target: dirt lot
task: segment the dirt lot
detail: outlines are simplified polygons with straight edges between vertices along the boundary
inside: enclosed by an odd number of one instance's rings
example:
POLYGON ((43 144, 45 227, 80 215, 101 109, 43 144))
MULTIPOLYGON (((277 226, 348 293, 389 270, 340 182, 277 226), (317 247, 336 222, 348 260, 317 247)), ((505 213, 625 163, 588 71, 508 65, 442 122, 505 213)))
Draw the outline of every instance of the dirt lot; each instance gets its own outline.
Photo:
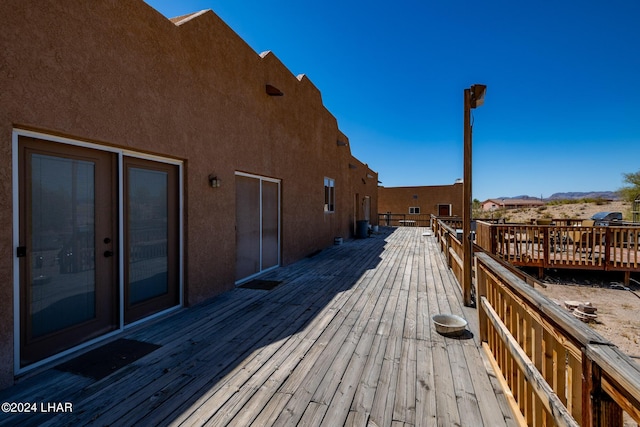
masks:
POLYGON ((564 306, 565 301, 591 302, 597 309, 597 319, 587 324, 601 335, 613 343, 640 364, 640 285, 631 282, 628 290, 611 288, 612 284, 615 288, 622 284, 622 275, 617 273, 592 273, 549 271, 544 281, 548 288, 536 288, 539 292, 564 306))
MULTIPOLYGON (((564 306, 564 301, 590 302, 597 307, 597 319, 587 324, 598 333, 610 341, 640 366, 640 284, 632 282, 628 288, 632 291, 621 289, 611 289, 611 285, 615 286, 619 284, 622 277, 616 273, 570 272, 564 271, 550 271, 544 281, 548 288, 536 288, 539 292, 564 306)), ((625 412, 623 422, 625 427, 630 427, 638 425, 625 412)))
POLYGON ((549 205, 542 207, 507 210, 505 213, 505 218, 507 222, 522 223, 528 223, 533 218, 542 218, 565 219, 571 218, 576 219, 589 219, 594 213, 602 211, 610 211, 623 212, 623 220, 630 220, 631 204, 627 202, 617 201, 611 202, 604 202, 600 204, 592 203, 581 203, 557 205, 549 205))
MULTIPOLYGON (((548 288, 537 288, 541 293, 558 302, 571 301, 590 302, 597 307, 597 321, 588 323, 593 329, 616 345, 640 365, 640 275, 632 275, 632 281, 628 287, 632 291, 611 288, 622 284, 623 274, 615 272, 597 272, 566 270, 549 270, 544 280, 548 288)), ((588 219, 597 211, 621 211, 626 221, 631 205, 625 202, 611 202, 606 204, 585 203, 547 206, 543 208, 520 209, 509 211, 505 215, 508 222, 518 222, 527 223, 533 218, 579 218, 588 219)))

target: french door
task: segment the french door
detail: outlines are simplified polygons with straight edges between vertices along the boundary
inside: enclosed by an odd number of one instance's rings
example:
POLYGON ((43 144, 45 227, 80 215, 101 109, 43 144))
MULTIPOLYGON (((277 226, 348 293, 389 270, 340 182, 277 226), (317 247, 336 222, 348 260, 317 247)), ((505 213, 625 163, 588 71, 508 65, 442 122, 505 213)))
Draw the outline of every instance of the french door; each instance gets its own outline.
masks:
POLYGON ((17 252, 19 276, 19 310, 20 368, 24 367, 123 327, 129 323, 179 304, 180 275, 179 250, 179 222, 178 169, 176 165, 128 157, 115 152, 56 142, 21 135, 18 139, 18 177, 19 233, 17 252))
POLYGON ((130 323, 158 311, 174 306, 179 303, 178 282, 179 267, 178 263, 179 239, 178 221, 179 209, 176 166, 168 164, 161 164, 147 160, 135 158, 124 158, 125 219, 124 248, 125 253, 124 274, 125 279, 124 296, 124 313, 125 323, 130 323))
POLYGON ((20 193, 20 245, 17 250, 20 258, 21 342, 21 366, 26 365, 63 350, 73 344, 98 336, 119 327, 116 308, 118 299, 116 259, 113 255, 118 247, 117 216, 113 207, 117 199, 117 191, 113 184, 117 171, 117 158, 111 153, 52 143, 29 138, 21 138, 19 156, 21 178, 20 193))

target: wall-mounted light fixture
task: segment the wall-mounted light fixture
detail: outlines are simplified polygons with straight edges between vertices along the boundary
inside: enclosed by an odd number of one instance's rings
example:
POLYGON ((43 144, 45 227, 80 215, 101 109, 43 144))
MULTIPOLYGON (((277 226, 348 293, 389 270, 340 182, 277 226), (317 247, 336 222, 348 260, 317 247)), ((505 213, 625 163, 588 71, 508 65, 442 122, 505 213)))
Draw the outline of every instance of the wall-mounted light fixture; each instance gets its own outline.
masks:
POLYGON ((348 144, 347 142, 339 140, 337 140, 337 146, 347 146, 348 144))
POLYGON ((209 182, 211 187, 213 188, 217 188, 220 187, 221 183, 221 180, 215 175, 214 174, 210 174, 208 177, 209 182))
POLYGON ((470 91, 470 108, 474 109, 483 105, 487 86, 480 84, 476 84, 471 86, 470 91))
POLYGON ((283 96, 284 94, 283 92, 274 86, 269 84, 266 84, 266 93, 270 96, 283 96))

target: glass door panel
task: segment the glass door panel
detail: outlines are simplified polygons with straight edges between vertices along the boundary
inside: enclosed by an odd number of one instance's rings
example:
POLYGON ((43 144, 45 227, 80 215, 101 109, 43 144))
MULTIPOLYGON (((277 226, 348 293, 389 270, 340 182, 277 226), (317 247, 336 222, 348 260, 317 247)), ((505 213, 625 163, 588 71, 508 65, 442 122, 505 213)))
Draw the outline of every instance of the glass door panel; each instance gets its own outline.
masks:
POLYGON ((255 178, 238 175, 236 175, 236 280, 240 280, 260 272, 260 180, 255 178))
POLYGON ((279 183, 262 180, 262 270, 279 265, 279 183))
POLYGON ((179 304, 178 222, 177 166, 162 164, 139 159, 125 158, 125 192, 126 196, 125 205, 125 319, 127 323, 161 310, 179 304))
POLYGON ((46 142, 28 138, 21 138, 19 152, 21 170, 20 191, 20 204, 21 220, 20 239, 25 257, 20 257, 21 283, 21 362, 23 366, 90 339, 116 327, 113 244, 116 223, 111 210, 107 208, 115 197, 113 184, 115 160, 111 154, 46 142))
POLYGON ((39 337, 71 326, 95 318, 95 289, 96 285, 95 252, 95 164, 91 162, 36 154, 31 156, 31 226, 30 289, 31 333, 33 337, 39 337))
POLYGON ((129 285, 129 300, 132 305, 168 293, 168 258, 167 254, 168 244, 167 182, 167 173, 163 172, 136 168, 130 168, 129 172, 128 231, 130 248, 128 281, 129 285))
POLYGON ((267 269, 278 266, 280 262, 280 182, 262 178, 257 176, 247 176, 240 174, 236 174, 236 282, 238 283, 267 269))

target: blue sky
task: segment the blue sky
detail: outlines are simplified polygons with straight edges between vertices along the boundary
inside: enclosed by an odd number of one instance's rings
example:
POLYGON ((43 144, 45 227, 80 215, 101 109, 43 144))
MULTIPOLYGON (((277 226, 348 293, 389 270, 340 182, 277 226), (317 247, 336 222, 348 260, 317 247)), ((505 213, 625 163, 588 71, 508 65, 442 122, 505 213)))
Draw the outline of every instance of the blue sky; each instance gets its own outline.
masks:
POLYGON ((321 2, 233 0, 147 0, 148 4, 168 18, 210 8, 258 53, 271 49, 293 74, 306 74, 322 93, 324 104, 337 119, 340 128, 350 139, 353 154, 378 172, 384 186, 448 185, 463 176, 463 90, 478 82, 488 86, 484 105, 473 111, 473 197, 479 199, 523 195, 547 197, 556 192, 618 190, 624 183, 622 174, 640 170, 640 1, 634 0, 544 0, 533 2, 494 0, 483 2, 464 0, 441 1, 421 0, 377 1, 326 0, 321 2))

